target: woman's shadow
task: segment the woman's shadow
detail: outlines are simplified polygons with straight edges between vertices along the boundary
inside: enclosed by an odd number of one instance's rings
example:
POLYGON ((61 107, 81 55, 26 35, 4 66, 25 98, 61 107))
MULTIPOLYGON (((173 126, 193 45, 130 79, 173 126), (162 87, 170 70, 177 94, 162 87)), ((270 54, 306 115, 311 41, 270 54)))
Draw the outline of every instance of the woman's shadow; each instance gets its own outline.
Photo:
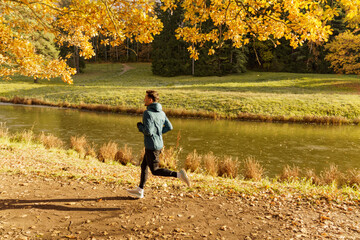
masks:
POLYGON ((70 207, 61 205, 51 204, 52 203, 65 203, 88 202, 94 202, 99 203, 105 201, 114 201, 133 200, 137 199, 130 197, 104 197, 102 198, 85 198, 63 199, 48 199, 30 200, 8 199, 4 199, 0 200, 0 211, 10 209, 30 209, 34 208, 39 209, 49 209, 61 211, 113 211, 120 210, 123 208, 90 207, 92 208, 86 207, 70 207))

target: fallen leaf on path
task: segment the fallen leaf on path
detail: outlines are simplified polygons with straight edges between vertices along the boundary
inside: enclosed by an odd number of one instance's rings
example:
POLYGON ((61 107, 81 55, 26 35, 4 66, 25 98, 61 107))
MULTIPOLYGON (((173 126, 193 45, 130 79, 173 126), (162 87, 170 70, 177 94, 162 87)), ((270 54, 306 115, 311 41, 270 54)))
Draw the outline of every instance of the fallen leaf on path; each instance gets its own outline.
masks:
POLYGON ((72 235, 67 235, 63 237, 66 237, 64 238, 73 239, 77 239, 77 237, 72 235))

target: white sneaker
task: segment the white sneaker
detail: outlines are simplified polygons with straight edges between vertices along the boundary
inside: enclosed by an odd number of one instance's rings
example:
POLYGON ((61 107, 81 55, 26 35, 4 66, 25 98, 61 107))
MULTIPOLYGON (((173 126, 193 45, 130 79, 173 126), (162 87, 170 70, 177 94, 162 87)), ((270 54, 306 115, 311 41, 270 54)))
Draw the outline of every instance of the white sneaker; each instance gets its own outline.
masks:
POLYGON ((138 198, 143 198, 144 196, 144 190, 138 187, 139 188, 133 189, 127 189, 127 191, 129 194, 130 195, 133 197, 138 198))
POLYGON ((190 187, 190 181, 187 175, 185 170, 183 169, 181 169, 179 173, 180 175, 179 174, 179 179, 184 182, 190 187))

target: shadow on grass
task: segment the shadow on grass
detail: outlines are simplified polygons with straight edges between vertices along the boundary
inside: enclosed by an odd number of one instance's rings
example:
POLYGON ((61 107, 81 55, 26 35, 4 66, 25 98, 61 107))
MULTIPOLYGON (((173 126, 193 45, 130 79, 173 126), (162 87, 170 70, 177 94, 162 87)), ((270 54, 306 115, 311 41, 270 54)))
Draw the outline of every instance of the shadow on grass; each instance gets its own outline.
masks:
POLYGON ((120 201, 133 200, 137 200, 136 198, 128 197, 104 197, 102 198, 85 198, 63 199, 50 199, 28 200, 10 199, 6 199, 0 200, 0 211, 4 210, 13 209, 42 209, 47 210, 70 211, 113 211, 122 210, 122 208, 115 208, 97 207, 93 208, 85 207, 70 207, 61 205, 49 204, 50 203, 60 203, 60 204, 80 202, 94 202, 99 205, 103 204, 103 201, 120 201))

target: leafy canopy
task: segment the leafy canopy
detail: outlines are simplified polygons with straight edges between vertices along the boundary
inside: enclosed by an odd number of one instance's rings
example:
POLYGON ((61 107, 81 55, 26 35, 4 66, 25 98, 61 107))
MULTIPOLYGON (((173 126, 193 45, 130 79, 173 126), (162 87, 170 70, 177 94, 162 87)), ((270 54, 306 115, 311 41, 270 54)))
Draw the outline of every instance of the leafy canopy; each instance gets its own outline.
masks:
MULTIPOLYGON (((249 43, 250 39, 256 39, 261 41, 272 40, 275 46, 279 44, 279 39, 284 38, 290 41, 290 45, 295 48, 307 41, 318 43, 326 42, 332 31, 328 24, 338 12, 339 8, 327 6, 327 0, 236 0, 183 0, 181 4, 185 11, 185 16, 186 26, 182 27, 177 30, 177 37, 194 44, 202 45, 205 42, 212 42, 215 48, 221 46, 227 39, 232 40, 234 47, 240 47, 249 43), (204 31, 202 24, 209 20, 213 21, 216 27, 210 31, 204 31)), ((344 8, 348 12, 347 19, 352 25, 359 21, 360 0, 338 0, 338 7, 344 8)), ((177 7, 174 0, 164 0, 164 4, 163 9, 172 9, 177 7)), ((198 59, 198 53, 195 47, 191 46, 189 50, 193 58, 198 59)), ((215 51, 211 49, 208 54, 212 54, 215 51)))
POLYGON ((71 75, 75 74, 75 70, 67 66, 65 59, 54 58, 50 59, 37 51, 31 41, 31 32, 42 32, 54 35, 59 46, 65 43, 79 47, 81 56, 87 59, 95 55, 90 39, 95 36, 102 34, 107 37, 103 44, 120 45, 127 37, 146 43, 153 41, 153 36, 161 31, 162 25, 156 16, 151 15, 153 3, 148 0, 138 0, 134 1, 122 0, 73 0, 67 5, 58 0, 1 0, 0 5, 0 76, 6 77, 17 74, 39 78, 50 78, 60 76, 66 83, 72 83, 71 75))
MULTIPOLYGON (((68 4, 63 4, 61 0, 1 0, 0 5, 0 76, 6 78, 15 74, 20 74, 37 78, 49 78, 60 76, 65 82, 72 83, 71 75, 76 72, 66 64, 66 59, 56 58, 50 58, 37 51, 30 39, 33 32, 40 32, 53 35, 59 45, 66 43, 79 47, 80 55, 88 59, 95 55, 90 39, 100 34, 107 37, 102 43, 116 46, 123 42, 127 37, 142 43, 152 42, 154 35, 159 34, 162 29, 162 22, 153 14, 154 0, 73 0, 68 4)), ((197 48, 208 42, 212 44, 209 54, 213 54, 227 40, 231 40, 235 47, 240 47, 249 43, 250 39, 255 38, 261 41, 272 39, 275 46, 279 44, 278 39, 285 38, 289 40, 292 47, 296 48, 305 41, 320 42, 326 42, 332 31, 327 23, 338 13, 336 8, 328 6, 326 0, 187 0, 163 0, 162 10, 174 9, 180 4, 184 10, 184 21, 176 31, 176 36, 183 39, 191 45, 188 49, 192 58, 197 59, 199 54, 197 48), (214 28, 210 29, 201 27, 207 21, 214 22, 214 28)), ((360 13, 360 0, 337 0, 346 11, 348 23, 353 27, 358 26, 360 13)))

